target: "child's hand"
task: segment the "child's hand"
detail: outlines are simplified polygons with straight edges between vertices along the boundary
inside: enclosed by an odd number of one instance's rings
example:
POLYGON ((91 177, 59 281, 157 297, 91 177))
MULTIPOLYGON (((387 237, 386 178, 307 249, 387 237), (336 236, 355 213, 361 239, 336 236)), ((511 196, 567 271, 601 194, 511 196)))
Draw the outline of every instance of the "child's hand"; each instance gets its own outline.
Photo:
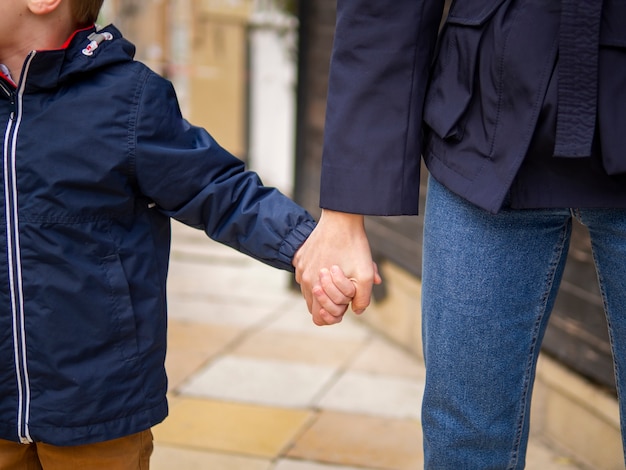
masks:
MULTIPOLYGON (((333 265, 330 270, 325 268, 321 269, 319 277, 320 284, 313 288, 313 294, 321 307, 318 314, 325 319, 327 324, 332 324, 340 322, 357 292, 357 285, 355 281, 346 277, 344 273, 339 266, 333 265)), ((382 280, 379 274, 376 263, 373 263, 374 277, 374 284, 380 284, 382 280)), ((359 314, 363 312, 355 312, 359 314)))

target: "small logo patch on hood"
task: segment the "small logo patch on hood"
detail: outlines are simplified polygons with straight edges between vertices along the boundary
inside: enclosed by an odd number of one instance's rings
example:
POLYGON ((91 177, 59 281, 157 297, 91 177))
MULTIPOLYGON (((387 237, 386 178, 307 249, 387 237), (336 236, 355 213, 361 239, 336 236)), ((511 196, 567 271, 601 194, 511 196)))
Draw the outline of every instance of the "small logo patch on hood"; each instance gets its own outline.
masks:
POLYGON ((105 32, 99 33, 95 32, 87 36, 90 42, 81 52, 86 56, 93 56, 94 52, 99 46, 103 41, 113 40, 113 36, 110 32, 105 32))

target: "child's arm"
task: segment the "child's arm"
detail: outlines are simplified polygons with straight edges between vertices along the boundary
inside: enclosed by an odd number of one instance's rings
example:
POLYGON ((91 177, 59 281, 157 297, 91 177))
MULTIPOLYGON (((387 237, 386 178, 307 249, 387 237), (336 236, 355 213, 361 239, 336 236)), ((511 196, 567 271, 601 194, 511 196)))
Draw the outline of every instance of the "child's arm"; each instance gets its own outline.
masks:
MULTIPOLYGON (((211 238, 274 267, 294 271, 296 252, 302 248, 315 227, 315 222, 308 212, 274 188, 264 186, 256 173, 246 170, 244 163, 219 145, 207 131, 189 124, 181 115, 173 88, 170 83, 156 75, 149 75, 142 90, 131 130, 133 137, 130 150, 139 193, 147 200, 145 206, 152 207, 156 217, 167 216, 204 231, 211 238)), ((313 282, 300 284, 314 319, 324 315, 332 315, 334 322, 343 315, 352 298, 345 279, 339 278, 335 284, 338 290, 333 290, 327 279, 323 278, 326 290, 318 288, 320 269, 339 263, 346 269, 341 260, 329 259, 325 265, 318 265, 319 258, 310 251, 308 256, 300 261, 299 266, 312 274, 313 282)))
POLYGON ((257 174, 246 170, 245 164, 219 145, 206 130, 189 124, 181 115, 173 88, 170 83, 152 73, 147 78, 140 94, 137 116, 133 118, 133 138, 130 151, 134 158, 134 167, 139 193, 160 213, 206 232, 209 237, 274 267, 293 271, 292 260, 296 251, 304 242, 316 225, 310 214, 276 189, 264 186, 257 174))

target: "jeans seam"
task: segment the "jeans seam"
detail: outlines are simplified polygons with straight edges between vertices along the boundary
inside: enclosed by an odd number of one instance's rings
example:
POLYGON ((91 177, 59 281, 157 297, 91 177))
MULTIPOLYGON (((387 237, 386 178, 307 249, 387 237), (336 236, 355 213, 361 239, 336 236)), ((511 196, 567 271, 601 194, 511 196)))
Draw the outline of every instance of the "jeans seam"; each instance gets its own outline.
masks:
POLYGON ((539 331, 546 315, 547 304, 554 285, 554 280, 557 269, 562 258, 567 236, 567 222, 563 227, 561 233, 561 237, 555 249, 553 258, 546 276, 545 289, 541 296, 541 308, 540 313, 537 317, 532 332, 532 339, 529 351, 529 358, 524 375, 521 399, 519 405, 519 416, 509 465, 507 466, 507 470, 514 470, 518 464, 521 444, 526 416, 528 407, 527 406, 531 390, 530 381, 537 363, 538 354, 535 354, 538 346, 538 341, 539 331))

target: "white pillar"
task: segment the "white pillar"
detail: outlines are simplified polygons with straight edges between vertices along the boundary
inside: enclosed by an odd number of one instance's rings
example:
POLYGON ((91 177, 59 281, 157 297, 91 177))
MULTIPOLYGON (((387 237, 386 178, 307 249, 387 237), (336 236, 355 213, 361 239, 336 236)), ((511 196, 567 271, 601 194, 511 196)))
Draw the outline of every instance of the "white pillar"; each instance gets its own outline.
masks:
POLYGON ((275 8, 272 0, 257 0, 251 20, 250 35, 250 116, 249 143, 249 163, 251 168, 258 172, 266 185, 275 186, 288 195, 292 195, 293 187, 295 156, 295 115, 297 68, 296 60, 297 20, 275 8))

